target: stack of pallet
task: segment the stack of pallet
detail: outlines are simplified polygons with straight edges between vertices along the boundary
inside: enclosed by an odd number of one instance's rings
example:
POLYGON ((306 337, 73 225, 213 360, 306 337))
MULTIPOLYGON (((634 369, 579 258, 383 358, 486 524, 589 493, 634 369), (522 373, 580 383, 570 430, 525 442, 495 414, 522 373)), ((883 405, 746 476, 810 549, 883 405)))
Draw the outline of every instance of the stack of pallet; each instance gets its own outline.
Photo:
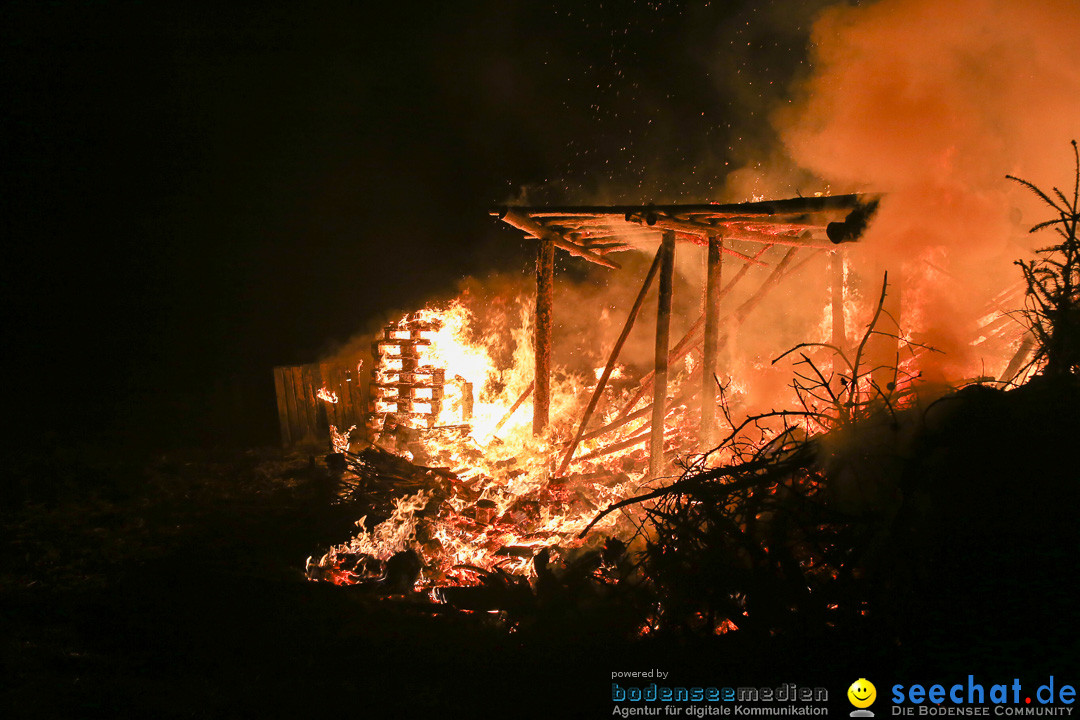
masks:
POLYGON ((374 378, 370 386, 367 426, 374 435, 398 427, 421 429, 434 427, 442 410, 446 370, 425 364, 424 353, 431 344, 431 335, 439 329, 436 321, 422 319, 410 314, 400 321, 386 326, 381 337, 371 345, 375 361, 374 378))

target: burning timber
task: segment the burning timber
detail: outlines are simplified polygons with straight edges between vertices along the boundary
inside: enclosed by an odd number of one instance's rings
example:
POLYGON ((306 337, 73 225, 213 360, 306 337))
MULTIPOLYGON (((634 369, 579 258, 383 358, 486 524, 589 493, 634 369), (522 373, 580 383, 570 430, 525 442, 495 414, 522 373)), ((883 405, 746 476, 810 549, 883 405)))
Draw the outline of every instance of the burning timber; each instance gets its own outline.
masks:
MULTIPOLYGON (((856 241, 875 207, 876 198, 840 195, 759 203, 631 207, 504 208, 492 214, 535 239, 537 248, 535 293, 486 301, 467 297, 410 313, 385 326, 357 367, 368 367, 364 417, 334 424, 329 409, 343 390, 328 385, 292 405, 322 407, 347 497, 366 512, 353 539, 308 562, 309 577, 391 593, 418 594, 467 609, 503 609, 537 602, 541 587, 563 587, 580 572, 612 588, 639 581, 626 559, 627 541, 637 553, 646 541, 640 498, 659 498, 686 467, 711 468, 740 458, 745 436, 718 443, 723 428, 748 429, 735 416, 763 418, 751 404, 760 361, 739 355, 742 339, 755 333, 754 315, 796 283, 820 289, 815 324, 797 329, 799 341, 859 357, 855 364, 878 369, 873 380, 849 369, 848 380, 861 388, 886 386, 881 374, 904 349, 910 365, 929 350, 892 332, 867 333, 857 349, 849 345, 853 325, 869 318, 868 297, 850 279, 844 244, 856 241), (561 366, 553 333, 562 310, 555 301, 554 254, 556 248, 610 273, 635 273, 635 255, 608 256, 634 251, 654 256, 635 288, 616 339, 603 347, 578 349, 592 364, 586 371, 561 366), (676 258, 698 252, 705 265, 698 299, 675 274, 676 258), (625 346, 635 328, 653 333, 648 366, 626 359, 625 346), (637 323, 655 287, 655 323, 637 323), (675 328, 676 307, 680 316, 698 320, 675 328)), ((804 438, 825 428, 809 410, 796 427, 781 430, 804 438)), ((896 363, 888 394, 902 399, 912 372, 896 363)), ((843 381, 842 367, 837 365, 824 383, 843 381)), ((893 301, 886 315, 899 322, 900 306, 893 301)), ((792 345, 766 349, 776 357, 792 345)), ((1013 342, 1007 331, 995 342, 1013 342)), ((783 428, 787 416, 774 417, 783 428)))

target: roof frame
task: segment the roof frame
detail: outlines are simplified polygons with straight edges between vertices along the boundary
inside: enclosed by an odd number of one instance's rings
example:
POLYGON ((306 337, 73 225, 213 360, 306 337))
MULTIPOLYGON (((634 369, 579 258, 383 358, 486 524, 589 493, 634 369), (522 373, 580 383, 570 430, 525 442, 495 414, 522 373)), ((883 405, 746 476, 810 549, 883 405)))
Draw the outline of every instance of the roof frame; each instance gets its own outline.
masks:
MULTIPOLYGON (((653 245, 667 232, 673 233, 677 242, 706 246, 712 237, 758 244, 827 249, 834 244, 828 233, 829 224, 844 223, 855 213, 863 212, 877 200, 877 196, 850 195, 799 197, 780 200, 722 204, 718 203, 659 205, 567 206, 517 206, 497 208, 490 214, 533 237, 553 242, 555 246, 575 256, 617 270, 620 265, 606 255, 653 245)), ((724 244, 723 253, 762 265, 766 263, 724 244)))

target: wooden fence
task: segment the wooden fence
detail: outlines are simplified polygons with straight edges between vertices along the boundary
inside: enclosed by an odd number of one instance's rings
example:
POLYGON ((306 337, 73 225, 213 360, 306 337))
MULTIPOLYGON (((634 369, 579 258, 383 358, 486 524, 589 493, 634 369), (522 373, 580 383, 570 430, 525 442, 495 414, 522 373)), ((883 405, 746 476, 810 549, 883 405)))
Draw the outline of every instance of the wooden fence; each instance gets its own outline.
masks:
POLYGON ((329 446, 329 429, 332 424, 340 432, 345 432, 354 424, 360 432, 364 431, 364 418, 367 406, 366 372, 362 372, 358 362, 349 364, 323 363, 274 367, 274 378, 282 443, 286 447, 304 443, 321 443, 329 446), (320 397, 320 389, 325 397, 336 398, 336 402, 320 397))

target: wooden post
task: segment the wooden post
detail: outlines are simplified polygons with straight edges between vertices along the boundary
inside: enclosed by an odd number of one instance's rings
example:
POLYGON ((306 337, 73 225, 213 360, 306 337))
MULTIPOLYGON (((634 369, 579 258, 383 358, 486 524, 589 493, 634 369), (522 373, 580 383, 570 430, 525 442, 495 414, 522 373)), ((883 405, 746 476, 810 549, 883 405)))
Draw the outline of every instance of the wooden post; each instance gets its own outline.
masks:
POLYGON ((554 242, 541 239, 538 243, 538 250, 536 270, 536 307, 534 329, 534 344, 535 360, 533 429, 534 435, 539 435, 546 429, 549 419, 550 397, 550 375, 554 262, 554 242))
POLYGON ((715 446, 716 373, 719 326, 719 306, 722 270, 722 238, 718 235, 710 235, 707 259, 706 285, 704 314, 705 322, 702 374, 701 416, 699 434, 702 453, 711 449, 715 446))
POLYGON ((670 231, 664 231, 662 243, 662 263, 660 272, 656 338, 654 360, 654 388, 650 443, 650 477, 657 478, 664 470, 664 420, 666 409, 668 362, 668 352, 674 269, 675 247, 675 233, 670 231))

